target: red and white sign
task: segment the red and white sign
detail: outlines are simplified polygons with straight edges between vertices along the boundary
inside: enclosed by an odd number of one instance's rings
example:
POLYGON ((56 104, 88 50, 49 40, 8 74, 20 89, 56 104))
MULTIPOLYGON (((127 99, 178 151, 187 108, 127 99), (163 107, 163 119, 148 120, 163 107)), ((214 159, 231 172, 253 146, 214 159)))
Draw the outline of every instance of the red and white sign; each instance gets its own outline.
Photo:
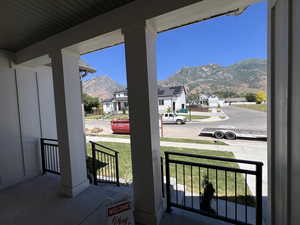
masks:
POLYGON ((130 201, 125 201, 127 202, 121 202, 108 207, 107 210, 107 218, 108 216, 107 224, 110 225, 134 225, 134 221, 133 217, 132 206, 130 201))

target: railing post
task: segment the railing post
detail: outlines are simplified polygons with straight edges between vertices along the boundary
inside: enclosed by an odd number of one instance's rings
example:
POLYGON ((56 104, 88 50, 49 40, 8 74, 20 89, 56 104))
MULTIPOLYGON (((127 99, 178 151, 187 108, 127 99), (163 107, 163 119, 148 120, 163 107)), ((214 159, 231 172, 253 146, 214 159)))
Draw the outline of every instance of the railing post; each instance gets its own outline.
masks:
POLYGON ((161 177, 162 189, 162 193, 163 199, 165 197, 164 184, 164 171, 163 167, 164 163, 163 161, 163 157, 161 157, 161 177))
POLYGON ((117 186, 120 186, 119 177, 119 164, 118 155, 119 157, 118 152, 115 152, 115 165, 116 169, 115 167, 116 172, 117 186))
POLYGON ((256 167, 256 173, 257 171, 256 180, 256 225, 262 225, 262 166, 261 164, 257 164, 256 167))
POLYGON ((45 173, 45 162, 44 147, 44 140, 42 137, 40 140, 41 149, 41 153, 42 167, 42 172, 44 176, 45 173))
POLYGON ((165 160, 166 176, 166 188, 167 204, 167 212, 171 212, 171 199, 170 182, 170 176, 169 159, 169 153, 167 152, 165 152, 165 160))
POLYGON ((95 147, 95 143, 91 142, 92 150, 92 159, 93 173, 94 181, 94 185, 97 185, 97 175, 96 160, 96 154, 95 147))

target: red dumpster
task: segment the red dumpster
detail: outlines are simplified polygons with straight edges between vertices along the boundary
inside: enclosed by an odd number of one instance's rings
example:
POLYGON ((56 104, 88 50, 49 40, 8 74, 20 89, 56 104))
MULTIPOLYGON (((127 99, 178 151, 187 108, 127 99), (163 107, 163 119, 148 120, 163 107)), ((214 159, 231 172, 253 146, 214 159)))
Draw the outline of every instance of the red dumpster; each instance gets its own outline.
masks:
POLYGON ((111 123, 111 128, 113 132, 113 133, 126 134, 130 134, 130 126, 128 118, 127 120, 123 119, 119 119, 117 120, 112 120, 111 123))

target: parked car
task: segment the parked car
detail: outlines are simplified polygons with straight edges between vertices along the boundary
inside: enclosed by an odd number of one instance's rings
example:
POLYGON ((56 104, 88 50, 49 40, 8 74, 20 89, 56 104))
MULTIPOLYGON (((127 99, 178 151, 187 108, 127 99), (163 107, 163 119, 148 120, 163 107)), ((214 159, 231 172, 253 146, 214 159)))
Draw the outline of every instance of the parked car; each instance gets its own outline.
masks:
POLYGON ((177 115, 178 114, 172 113, 166 113, 162 115, 162 122, 165 123, 169 123, 184 124, 186 121, 186 117, 177 115))
POLYGON ((116 120, 112 120, 111 123, 111 128, 113 132, 113 133, 124 134, 130 134, 130 123, 128 119, 120 119, 116 120))
MULTIPOLYGON (((130 134, 130 121, 127 119, 119 119, 115 120, 112 120, 111 123, 111 128, 114 134, 130 134)), ((165 123, 170 123, 183 124, 186 122, 186 118, 183 116, 176 115, 175 113, 166 113, 162 115, 162 122, 165 123)))

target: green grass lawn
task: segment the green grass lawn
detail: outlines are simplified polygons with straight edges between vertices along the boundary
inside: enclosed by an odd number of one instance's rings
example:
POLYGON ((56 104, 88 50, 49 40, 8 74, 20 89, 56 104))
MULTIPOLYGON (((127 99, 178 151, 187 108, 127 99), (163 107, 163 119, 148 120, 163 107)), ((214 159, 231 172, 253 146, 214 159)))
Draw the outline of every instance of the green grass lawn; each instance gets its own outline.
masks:
MULTIPOLYGON (((183 138, 171 138, 164 137, 160 138, 161 141, 172 142, 188 143, 205 144, 222 145, 227 145, 227 144, 221 141, 202 140, 193 139, 183 138)), ((104 137, 121 138, 125 139, 129 139, 130 137, 129 135, 115 134, 103 134, 98 136, 104 137)))
POLYGON ((97 115, 89 114, 85 116, 85 119, 100 119, 101 117, 101 115, 97 115))
MULTIPOLYGON (((207 119, 211 117, 209 116, 204 116, 196 115, 192 115, 191 118, 193 120, 203 119, 207 119)), ((190 119, 190 116, 187 116, 187 119, 190 119)))
MULTIPOLYGON (((120 119, 129 119, 129 116, 126 114, 118 114, 120 115, 115 115, 108 117, 104 118, 107 120, 120 119)), ((103 115, 97 115, 91 114, 87 114, 85 117, 85 119, 99 119, 103 118, 103 115)))
POLYGON ((129 115, 125 114, 121 114, 117 115, 114 115, 110 117, 104 119, 106 119, 106 120, 121 119, 129 119, 129 115))
MULTIPOLYGON (((194 195, 199 194, 200 186, 203 193, 203 189, 201 186, 204 176, 208 174, 210 182, 211 182, 218 193, 219 198, 224 198, 225 194, 225 172, 219 170, 217 175, 215 169, 211 169, 201 168, 199 171, 198 167, 193 167, 193 169, 189 166, 185 166, 185 168, 181 165, 177 165, 177 180, 179 185, 185 183, 188 192, 193 191, 194 195), (183 174, 183 169, 186 175, 184 181, 183 174), (216 182, 216 177, 218 177, 218 185, 216 182)), ((132 175, 131 152, 130 145, 128 144, 111 142, 98 142, 101 144, 116 150, 119 152, 119 167, 120 177, 124 179, 128 183, 132 183, 132 175)), ((198 150, 173 147, 165 147, 161 146, 161 156, 165 157, 163 152, 167 151, 183 153, 188 153, 200 155, 215 156, 230 158, 235 158, 232 152, 205 150, 198 150)), ((172 159, 213 165, 230 167, 235 168, 239 168, 238 164, 231 162, 226 162, 209 160, 192 158, 186 157, 172 156, 172 159)), ((238 203, 244 203, 245 199, 245 179, 241 174, 236 173, 238 203)), ((227 195, 229 196, 229 200, 234 200, 235 188, 235 174, 232 172, 227 172, 227 195)), ((251 196, 251 192, 246 184, 248 196, 249 195, 247 200, 248 204, 254 204, 253 198, 251 196)), ((171 177, 175 177, 175 166, 171 164, 170 171, 171 177)), ((91 147, 89 143, 88 148, 88 154, 91 155, 91 147)))
POLYGON ((247 104, 243 105, 233 105, 235 106, 248 109, 254 110, 258 111, 267 112, 267 104, 247 104))

